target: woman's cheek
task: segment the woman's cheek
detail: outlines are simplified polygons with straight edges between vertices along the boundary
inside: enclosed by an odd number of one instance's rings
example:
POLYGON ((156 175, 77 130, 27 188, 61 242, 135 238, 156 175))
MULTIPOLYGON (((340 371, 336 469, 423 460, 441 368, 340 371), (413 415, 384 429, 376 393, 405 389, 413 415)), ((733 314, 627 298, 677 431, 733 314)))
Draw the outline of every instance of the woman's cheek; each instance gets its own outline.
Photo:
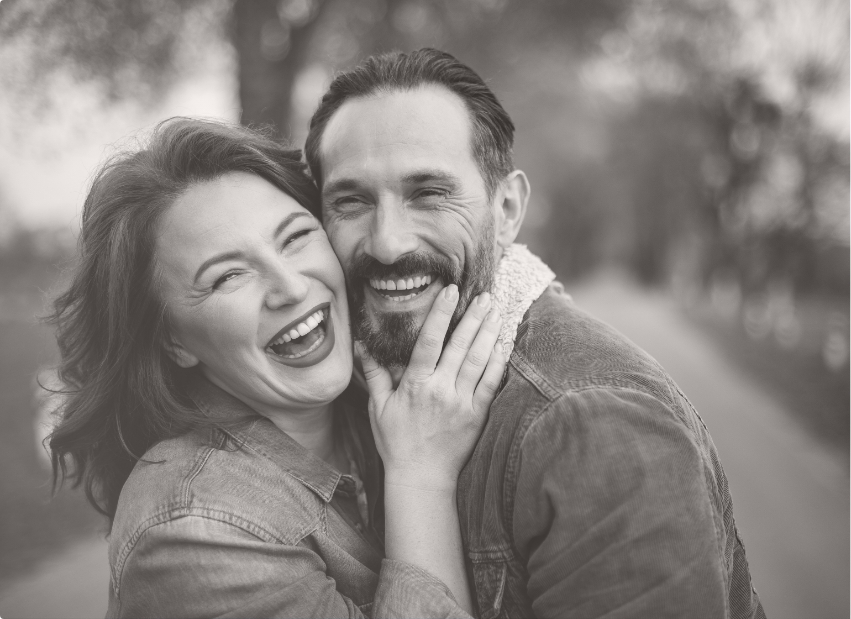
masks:
POLYGON ((257 336, 257 322, 263 306, 256 302, 252 303, 250 297, 257 297, 262 303, 262 296, 258 294, 251 294, 251 286, 244 286, 219 296, 208 305, 206 309, 206 315, 202 317, 202 327, 210 341, 217 348, 225 343, 229 346, 238 345, 253 345, 257 336))

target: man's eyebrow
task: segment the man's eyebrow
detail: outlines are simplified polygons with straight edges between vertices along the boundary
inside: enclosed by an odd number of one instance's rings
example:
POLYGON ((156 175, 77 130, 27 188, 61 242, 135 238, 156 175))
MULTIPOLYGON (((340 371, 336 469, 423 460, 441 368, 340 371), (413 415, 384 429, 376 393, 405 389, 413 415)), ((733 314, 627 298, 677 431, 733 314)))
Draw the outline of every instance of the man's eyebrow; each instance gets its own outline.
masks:
MULTIPOLYGON (((418 170, 405 174, 401 180, 407 184, 419 184, 428 182, 439 181, 445 182, 457 185, 461 183, 460 178, 448 171, 439 169, 429 169, 425 170, 418 170)), ((324 184, 322 193, 331 194, 338 192, 357 190, 363 185, 358 179, 344 177, 342 178, 333 180, 324 184)))
MULTIPOLYGON (((196 272, 193 282, 197 282, 202 273, 211 266, 217 263, 239 258, 245 255, 240 251, 229 251, 210 257, 201 264, 196 272)), ((309 213, 303 212, 294 212, 284 218, 275 229, 273 238, 277 238, 293 221, 302 217, 313 217, 309 213)))
POLYGON ((345 177, 324 183, 322 189, 323 193, 334 193, 344 191, 349 191, 357 189, 361 186, 357 179, 345 177))
POLYGON ((448 171, 439 169, 430 169, 428 170, 419 170, 407 174, 401 179, 408 184, 418 184, 435 181, 441 181, 456 184, 460 184, 460 178, 448 171))

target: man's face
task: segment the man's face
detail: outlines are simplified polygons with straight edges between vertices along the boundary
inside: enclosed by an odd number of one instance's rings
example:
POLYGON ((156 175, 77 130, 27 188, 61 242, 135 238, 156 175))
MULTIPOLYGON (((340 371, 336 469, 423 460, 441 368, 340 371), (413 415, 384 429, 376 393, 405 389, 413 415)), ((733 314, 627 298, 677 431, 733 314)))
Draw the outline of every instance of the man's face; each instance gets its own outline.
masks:
POLYGON ((373 357, 384 366, 406 365, 418 333, 438 291, 452 282, 459 286, 460 298, 455 323, 475 295, 491 287, 495 261, 494 208, 472 150, 470 117, 461 99, 443 87, 428 86, 410 91, 400 91, 346 101, 330 119, 319 147, 324 181, 322 191, 324 226, 346 273, 355 338, 362 340, 373 357))

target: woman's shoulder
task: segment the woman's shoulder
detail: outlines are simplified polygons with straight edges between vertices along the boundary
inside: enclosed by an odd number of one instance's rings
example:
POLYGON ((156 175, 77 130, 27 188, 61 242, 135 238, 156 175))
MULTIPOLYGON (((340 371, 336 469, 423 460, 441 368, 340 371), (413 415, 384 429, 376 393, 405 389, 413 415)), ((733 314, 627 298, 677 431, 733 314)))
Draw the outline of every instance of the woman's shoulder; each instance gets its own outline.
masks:
POLYGON ((122 545, 133 540, 152 527, 176 519, 198 517, 230 524, 249 532, 266 542, 297 543, 322 522, 321 504, 306 490, 244 444, 235 443, 226 433, 219 431, 198 431, 162 441, 151 448, 136 465, 122 489, 110 537, 110 544, 122 545))

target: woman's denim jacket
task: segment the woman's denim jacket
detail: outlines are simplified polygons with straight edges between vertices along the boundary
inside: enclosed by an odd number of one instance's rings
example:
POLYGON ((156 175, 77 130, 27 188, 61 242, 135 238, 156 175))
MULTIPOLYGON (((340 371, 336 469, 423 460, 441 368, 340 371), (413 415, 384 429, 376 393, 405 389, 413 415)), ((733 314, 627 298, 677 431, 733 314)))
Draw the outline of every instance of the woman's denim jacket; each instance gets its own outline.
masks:
MULTIPOLYGON (((442 582, 412 565, 383 558, 380 462, 361 400, 360 406, 341 405, 336 412, 362 447, 357 461, 368 496, 370 531, 334 507, 338 498, 354 494, 356 483, 305 449, 263 417, 256 417, 235 429, 195 432, 154 445, 134 469, 123 488, 109 539, 110 586, 108 617, 323 617, 467 617, 442 582)), ((203 379, 192 388, 191 396, 201 410, 215 417, 254 414, 245 405, 203 379)))
POLYGON ((492 405, 485 430, 459 481, 458 499, 463 540, 481 617, 559 619, 586 618, 628 619, 765 617, 753 588, 745 553, 735 525, 727 481, 707 429, 682 392, 658 364, 614 330, 577 309, 557 283, 532 304, 519 328, 504 387, 492 405))

